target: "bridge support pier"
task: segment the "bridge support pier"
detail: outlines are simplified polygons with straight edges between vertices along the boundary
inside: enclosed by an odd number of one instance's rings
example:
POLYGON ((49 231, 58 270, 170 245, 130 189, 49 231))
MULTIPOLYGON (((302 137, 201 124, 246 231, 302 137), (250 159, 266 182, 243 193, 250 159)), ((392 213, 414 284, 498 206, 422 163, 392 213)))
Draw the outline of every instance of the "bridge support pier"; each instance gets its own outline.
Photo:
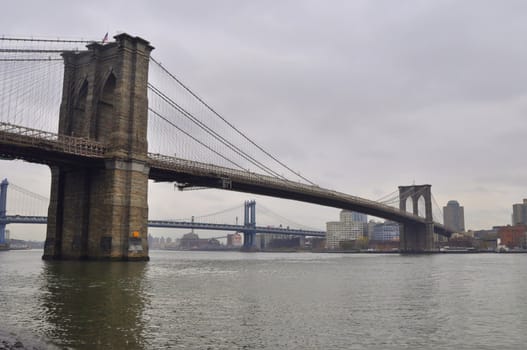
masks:
POLYGON ((246 201, 244 204, 244 227, 251 230, 244 231, 244 239, 242 251, 257 251, 258 249, 256 238, 256 233, 254 230, 256 226, 256 201, 246 201))
POLYGON ((244 236, 243 251, 254 251, 258 250, 256 239, 256 234, 253 230, 253 232, 244 232, 244 236))
POLYGON ((148 218, 147 194, 148 190, 147 141, 147 90, 149 55, 153 48, 143 39, 125 34, 115 36, 116 42, 105 44, 93 43, 88 45, 89 50, 78 53, 68 52, 63 53, 65 65, 63 94, 60 112, 59 134, 83 137, 103 143, 107 149, 104 160, 97 164, 61 165, 52 165, 52 184, 48 217, 47 235, 43 259, 101 259, 124 260, 148 260, 147 222, 148 218))
POLYGON ((400 224, 400 252, 410 254, 429 253, 435 251, 434 246, 434 227, 433 223, 429 223, 421 225, 400 224))
POLYGON ((147 202, 148 178, 148 168, 139 163, 119 161, 107 161, 104 169, 73 169, 52 167, 52 190, 48 215, 47 239, 43 259, 102 259, 125 260, 148 260, 147 230, 148 210, 147 202))
POLYGON ((405 223, 400 225, 400 252, 412 254, 415 253, 429 253, 435 251, 434 242, 434 229, 432 208, 431 185, 413 185, 409 186, 399 186, 399 191, 400 209, 406 211, 406 201, 412 199, 412 213, 419 216, 419 202, 420 198, 424 198, 424 218, 426 222, 422 224, 415 224, 405 223))

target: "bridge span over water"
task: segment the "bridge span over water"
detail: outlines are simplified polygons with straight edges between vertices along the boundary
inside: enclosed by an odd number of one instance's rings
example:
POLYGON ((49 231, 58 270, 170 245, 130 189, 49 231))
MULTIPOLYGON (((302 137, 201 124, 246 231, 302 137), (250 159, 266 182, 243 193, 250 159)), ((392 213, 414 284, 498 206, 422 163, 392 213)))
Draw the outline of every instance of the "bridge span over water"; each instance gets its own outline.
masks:
MULTIPOLYGON (((320 187, 294 172, 301 180, 287 179, 262 161, 245 152, 216 130, 199 120, 196 113, 191 112, 170 96, 170 92, 149 81, 149 65, 157 66, 168 80, 173 79, 201 103, 203 108, 216 115, 236 131, 241 133, 192 92, 149 55, 153 48, 146 40, 121 33, 110 43, 89 42, 86 51, 60 51, 64 64, 64 74, 58 133, 19 125, 9 120, 9 115, 0 117, 0 157, 51 165, 52 173, 51 199, 47 224, 47 236, 44 257, 48 259, 104 258, 132 260, 148 258, 147 233, 147 180, 152 179, 156 181, 176 182, 179 188, 205 187, 258 194, 351 210, 398 222, 402 225, 401 236, 401 252, 427 252, 433 250, 433 233, 450 236, 451 231, 439 223, 433 221, 431 185, 399 186, 397 207, 320 187), (207 162, 148 151, 147 135, 151 130, 146 126, 159 121, 166 124, 159 133, 166 133, 165 129, 171 128, 172 138, 186 136, 211 152, 221 162, 207 162), (235 156, 229 156, 195 138, 200 133, 221 141, 228 152, 234 152, 235 156), (195 133, 184 131, 178 119, 171 119, 172 112, 192 122, 200 129, 195 133), (250 171, 242 166, 236 157, 241 155, 260 171, 250 171), (424 215, 419 217, 418 202, 424 200, 424 215), (406 211, 408 199, 411 205, 410 211, 406 211)), ((242 134, 255 146, 287 169, 292 170, 242 134)), ((24 61, 13 57, 13 62, 24 61)))

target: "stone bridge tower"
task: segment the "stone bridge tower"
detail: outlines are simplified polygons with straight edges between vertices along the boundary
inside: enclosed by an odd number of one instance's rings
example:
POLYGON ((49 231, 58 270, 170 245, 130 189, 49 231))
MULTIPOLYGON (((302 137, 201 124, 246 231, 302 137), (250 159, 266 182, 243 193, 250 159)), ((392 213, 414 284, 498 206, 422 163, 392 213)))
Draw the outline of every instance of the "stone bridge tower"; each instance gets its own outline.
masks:
POLYGON ((406 204, 408 199, 411 199, 412 207, 412 213, 419 216, 419 210, 418 203, 421 196, 424 200, 425 208, 424 217, 426 224, 415 224, 405 223, 401 224, 400 235, 400 251, 404 253, 422 253, 434 251, 434 229, 432 209, 431 185, 421 185, 399 186, 399 193, 400 209, 406 211, 406 204))
POLYGON ((57 165, 52 166, 52 183, 47 232, 43 259, 102 259, 125 260, 148 260, 147 225, 148 213, 147 198, 149 169, 147 165, 147 124, 148 116, 147 89, 149 58, 153 47, 145 40, 125 34, 115 36, 116 41, 108 44, 92 43, 87 46, 88 50, 79 52, 65 52, 63 56, 65 65, 62 101, 60 111, 59 134, 81 137, 101 142, 108 148, 103 162, 96 163, 57 165))

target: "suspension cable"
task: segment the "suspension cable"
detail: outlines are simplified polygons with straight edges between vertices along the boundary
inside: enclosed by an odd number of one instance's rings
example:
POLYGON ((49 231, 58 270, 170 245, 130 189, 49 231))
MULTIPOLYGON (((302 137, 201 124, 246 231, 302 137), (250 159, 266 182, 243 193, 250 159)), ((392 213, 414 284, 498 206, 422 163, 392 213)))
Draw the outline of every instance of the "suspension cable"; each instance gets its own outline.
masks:
POLYGON ((285 177, 279 174, 263 164, 250 155, 245 152, 212 129, 178 104, 170 98, 164 94, 157 88, 148 82, 148 86, 153 92, 167 103, 177 110, 196 125, 213 137, 221 143, 226 146, 237 154, 257 167, 272 176, 279 177, 286 179, 285 177))
POLYGON ((46 197, 30 191, 26 189, 16 185, 12 183, 9 183, 9 189, 10 189, 14 190, 31 197, 34 199, 39 200, 45 202, 49 202, 49 198, 46 197))
POLYGON ((268 214, 269 215, 275 219, 278 219, 284 221, 285 223, 292 224, 292 227, 293 226, 314 231, 319 231, 319 229, 300 224, 281 215, 274 212, 260 203, 258 205, 258 210, 268 214))
POLYGON ((239 205, 236 206, 221 210, 213 213, 201 215, 199 216, 194 216, 195 219, 200 218, 200 219, 210 217, 215 216, 236 210, 241 210, 243 206, 239 205))
POLYGON ((258 149, 266 155, 285 168, 291 172, 305 181, 312 185, 316 185, 316 184, 293 170, 275 157, 256 143, 228 121, 209 105, 192 91, 176 77, 171 73, 159 62, 152 57, 151 56, 151 60, 155 63, 167 74, 189 93, 201 103, 209 110, 240 135, 258 149))
POLYGON ((232 164, 242 170, 246 170, 240 165, 213 149, 212 148, 182 129, 175 124, 150 107, 147 109, 163 120, 193 140, 209 150, 215 154, 219 156, 228 162, 232 164))
POLYGON ((101 42, 103 41, 91 40, 87 40, 65 39, 45 39, 39 38, 41 39, 31 38, 26 38, 6 37, 2 37, 4 36, 0 37, 0 41, 16 41, 37 42, 44 42, 65 43, 86 43, 101 42))

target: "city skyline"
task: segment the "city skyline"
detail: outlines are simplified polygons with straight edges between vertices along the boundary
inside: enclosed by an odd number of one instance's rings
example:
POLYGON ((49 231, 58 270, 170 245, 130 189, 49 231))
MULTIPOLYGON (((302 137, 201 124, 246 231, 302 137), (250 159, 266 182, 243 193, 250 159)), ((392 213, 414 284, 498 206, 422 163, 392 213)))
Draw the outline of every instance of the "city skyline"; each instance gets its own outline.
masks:
MULTIPOLYGON (((196 4, 164 4, 154 8, 138 3, 125 7, 96 1, 81 5, 58 1, 51 5, 35 1, 22 4, 10 3, 0 15, 5 36, 81 37, 100 40, 107 31, 111 35, 123 31, 143 37, 155 45, 154 56, 237 126, 287 164, 319 185, 374 200, 412 182, 432 184, 432 192, 441 206, 454 197, 465 206, 466 229, 482 229, 509 223, 513 204, 526 197, 524 176, 527 165, 515 162, 516 156, 512 150, 521 149, 521 137, 527 129, 524 112, 527 101, 523 63, 527 57, 527 49, 517 45, 527 28, 517 8, 527 6, 520 1, 498 5, 494 2, 428 3, 405 5, 394 3, 337 2, 330 7, 315 3, 295 2, 267 5, 234 1, 225 7, 210 1, 211 10, 206 16, 196 4), (28 4, 34 11, 61 14, 60 22, 27 13, 28 4), (503 172, 512 163, 516 171, 503 172), (472 16, 474 5, 478 8, 478 16, 472 16)), ((150 184, 149 202, 151 218, 182 217, 212 212, 254 197, 269 207, 280 207, 283 215, 319 228, 338 214, 338 210, 296 202, 215 190, 174 192, 172 184, 150 184)), ((48 197, 50 176, 47 167, 15 161, 0 161, 1 177, 48 197)), ((45 228, 26 228, 43 238, 45 228)))

